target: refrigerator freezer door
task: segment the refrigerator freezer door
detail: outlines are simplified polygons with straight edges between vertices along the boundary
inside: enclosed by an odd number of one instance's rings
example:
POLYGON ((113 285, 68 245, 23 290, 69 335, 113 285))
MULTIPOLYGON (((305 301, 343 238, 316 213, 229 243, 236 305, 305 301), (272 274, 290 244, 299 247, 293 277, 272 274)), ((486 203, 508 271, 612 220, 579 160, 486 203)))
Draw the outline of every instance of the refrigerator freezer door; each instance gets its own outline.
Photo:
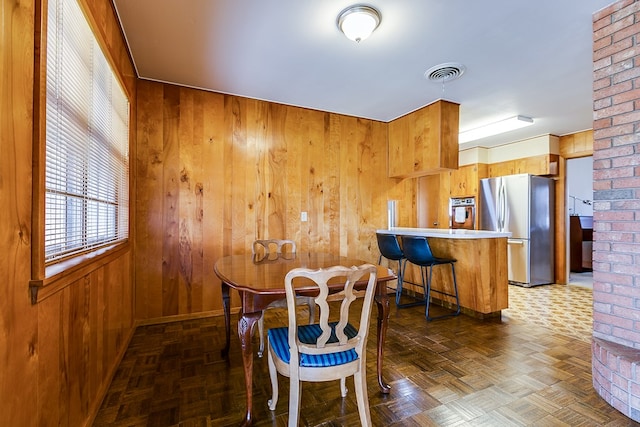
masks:
POLYGON ((511 282, 516 282, 520 284, 529 284, 530 280, 529 258, 530 244, 529 240, 517 239, 508 239, 508 280, 511 282))
POLYGON ((487 178, 481 179, 480 186, 481 199, 480 202, 480 230, 501 231, 499 228, 499 215, 500 213, 498 209, 499 204, 498 200, 499 192, 499 187, 501 183, 501 178, 487 178))

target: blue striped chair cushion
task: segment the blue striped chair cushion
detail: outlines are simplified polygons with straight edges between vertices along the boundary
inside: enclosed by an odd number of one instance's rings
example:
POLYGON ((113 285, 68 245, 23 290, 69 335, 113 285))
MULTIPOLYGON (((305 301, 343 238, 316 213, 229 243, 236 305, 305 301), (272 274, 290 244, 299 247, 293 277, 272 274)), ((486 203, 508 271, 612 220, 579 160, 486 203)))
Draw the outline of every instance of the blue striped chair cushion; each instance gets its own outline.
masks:
MULTIPOLYGON (((300 366, 307 367, 323 367, 341 365, 356 360, 358 357, 356 350, 352 349, 351 350, 321 355, 300 354, 300 366)), ((288 339, 288 327, 268 329, 268 335, 270 344, 279 358, 286 363, 290 363, 290 353, 288 339)), ((318 324, 298 326, 299 340, 306 344, 315 344, 322 331, 318 324)), ((346 335, 350 338, 356 337, 358 331, 350 324, 347 324, 345 331, 346 335)), ((335 327, 338 322, 332 322, 328 324, 332 327, 332 334, 329 340, 329 343, 338 341, 335 334, 335 327)))

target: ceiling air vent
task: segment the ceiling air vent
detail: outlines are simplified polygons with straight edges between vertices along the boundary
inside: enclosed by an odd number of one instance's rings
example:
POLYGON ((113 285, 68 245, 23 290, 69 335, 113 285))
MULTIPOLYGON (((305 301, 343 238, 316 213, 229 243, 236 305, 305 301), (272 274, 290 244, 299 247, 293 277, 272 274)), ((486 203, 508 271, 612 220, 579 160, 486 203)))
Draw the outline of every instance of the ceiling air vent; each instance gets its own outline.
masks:
POLYGON ((458 78, 463 74, 466 69, 464 65, 457 63, 443 63, 430 68, 423 74, 427 80, 439 83, 449 82, 458 78))

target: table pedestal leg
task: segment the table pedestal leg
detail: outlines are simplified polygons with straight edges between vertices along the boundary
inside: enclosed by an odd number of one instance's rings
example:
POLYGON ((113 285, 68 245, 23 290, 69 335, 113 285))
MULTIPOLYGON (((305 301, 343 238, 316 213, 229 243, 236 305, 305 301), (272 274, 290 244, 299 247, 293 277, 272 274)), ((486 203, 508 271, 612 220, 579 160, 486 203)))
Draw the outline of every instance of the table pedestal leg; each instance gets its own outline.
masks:
POLYGON ((230 297, 229 292, 230 288, 228 284, 222 282, 221 288, 222 292, 223 311, 224 311, 225 322, 226 342, 225 347, 221 351, 221 355, 223 358, 227 358, 229 353, 230 345, 230 297))
POLYGON ((377 374, 378 382, 381 393, 386 394, 390 394, 390 386, 384 382, 382 377, 384 342, 388 325, 389 309, 389 300, 386 291, 384 295, 376 295, 375 300, 378 308, 377 327, 377 374))
POLYGON ((244 426, 248 426, 252 425, 252 384, 253 357, 252 348, 252 331, 255 324, 259 319, 261 315, 261 312, 257 312, 253 313, 243 313, 238 323, 238 334, 240 339, 242 350, 243 364, 245 376, 247 407, 245 419, 242 424, 244 426))

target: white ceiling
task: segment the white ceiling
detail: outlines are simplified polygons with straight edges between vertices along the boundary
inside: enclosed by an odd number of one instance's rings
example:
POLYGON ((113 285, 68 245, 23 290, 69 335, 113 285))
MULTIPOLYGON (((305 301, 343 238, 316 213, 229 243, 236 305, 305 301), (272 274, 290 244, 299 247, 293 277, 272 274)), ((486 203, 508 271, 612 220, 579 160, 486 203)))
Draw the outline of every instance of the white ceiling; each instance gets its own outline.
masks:
POLYGON ((536 123, 526 128, 464 144, 461 148, 498 145, 546 134, 563 135, 592 128, 592 14, 610 4, 613 0, 539 0, 531 1, 497 0, 372 0, 367 3, 381 11, 382 22, 370 38, 358 44, 346 38, 336 26, 337 14, 352 3, 346 0, 113 0, 140 78, 388 122, 439 99, 446 99, 460 104, 460 131, 516 115, 532 117, 536 123), (442 84, 426 80, 423 72, 436 65, 448 62, 462 63, 467 69, 459 79, 442 84))

